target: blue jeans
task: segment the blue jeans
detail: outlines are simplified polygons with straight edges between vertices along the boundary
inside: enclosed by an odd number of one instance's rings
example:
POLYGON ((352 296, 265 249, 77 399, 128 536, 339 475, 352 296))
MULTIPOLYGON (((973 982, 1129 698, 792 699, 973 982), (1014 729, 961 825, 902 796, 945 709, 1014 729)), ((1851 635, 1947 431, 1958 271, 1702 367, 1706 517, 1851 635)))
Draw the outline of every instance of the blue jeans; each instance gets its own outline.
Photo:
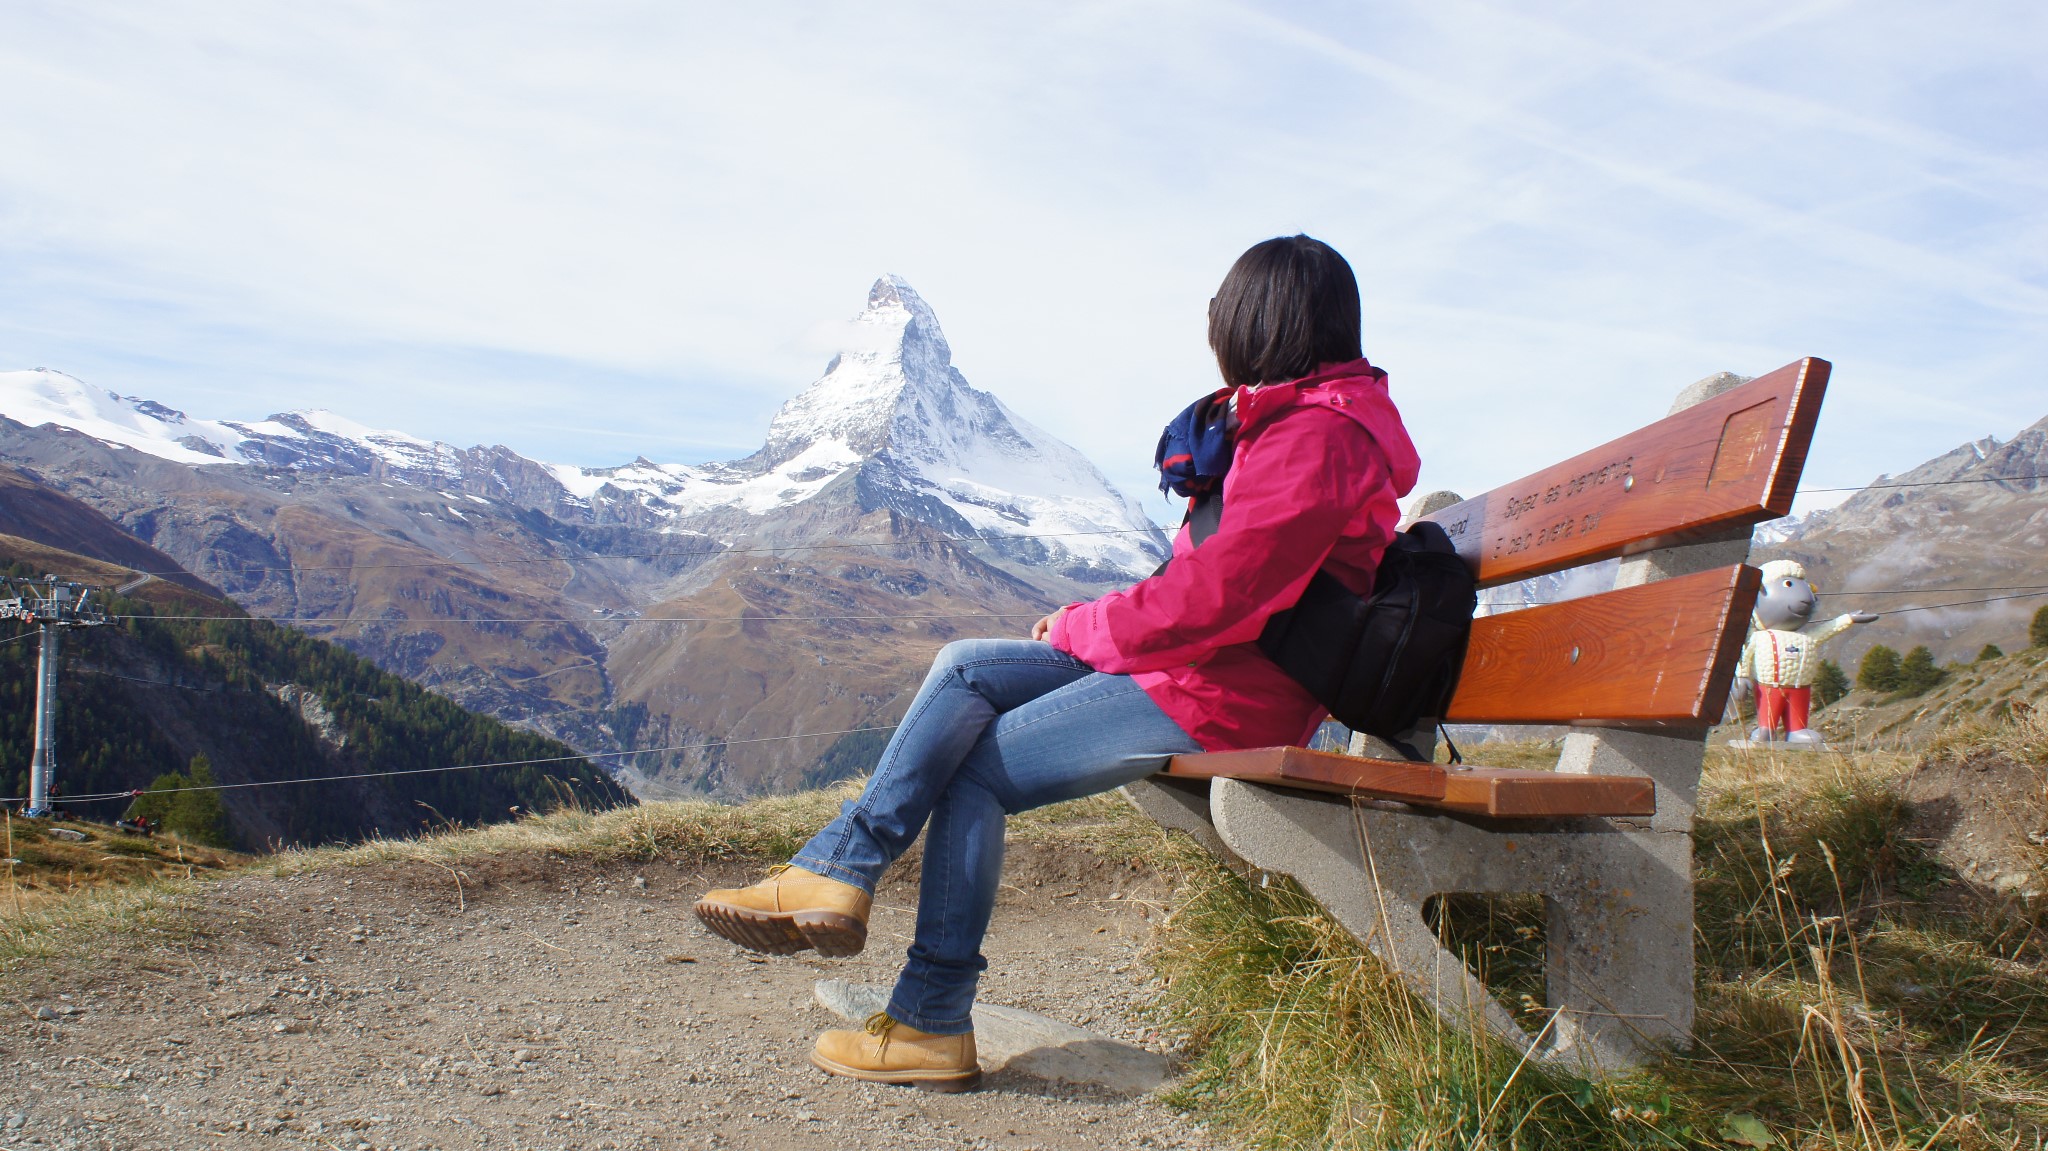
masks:
POLYGON ((1103 674, 1040 641, 984 639, 955 641, 942 649, 861 795, 795 855, 792 864, 869 890, 929 821, 914 942, 887 1009, 890 1017, 924 1032, 949 1035, 972 1030, 971 1009, 979 976, 988 964, 979 951, 998 894, 1006 815, 1108 790, 1161 770, 1170 756, 1201 750, 1129 677, 1103 674))

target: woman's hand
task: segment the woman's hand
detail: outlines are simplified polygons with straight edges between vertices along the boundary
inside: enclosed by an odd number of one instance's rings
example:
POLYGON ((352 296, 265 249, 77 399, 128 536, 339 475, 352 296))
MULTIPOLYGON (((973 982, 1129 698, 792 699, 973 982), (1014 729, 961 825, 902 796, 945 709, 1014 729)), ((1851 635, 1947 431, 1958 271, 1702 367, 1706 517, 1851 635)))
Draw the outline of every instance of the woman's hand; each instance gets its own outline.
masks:
POLYGON ((1067 609, 1063 606, 1054 612, 1038 620, 1031 628, 1030 638, 1035 641, 1047 641, 1051 629, 1065 613, 1067 609))

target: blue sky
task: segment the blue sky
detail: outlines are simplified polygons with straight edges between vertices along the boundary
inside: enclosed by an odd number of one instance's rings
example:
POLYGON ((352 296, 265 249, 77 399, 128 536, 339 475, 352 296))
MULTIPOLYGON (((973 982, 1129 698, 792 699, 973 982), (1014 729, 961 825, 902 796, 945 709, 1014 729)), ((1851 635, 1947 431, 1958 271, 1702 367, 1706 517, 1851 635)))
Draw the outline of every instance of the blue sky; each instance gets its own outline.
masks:
POLYGON ((756 447, 776 405, 821 373, 834 331, 881 272, 902 273, 934 304, 968 379, 1079 447, 1139 496, 1159 423, 1214 380, 1201 326, 1207 299, 1235 254, 1265 236, 1307 230, 1345 251, 1364 283, 1368 355, 1387 368, 1425 460, 1424 485, 1475 492, 1650 420, 1685 382, 1723 368, 1755 374, 1809 353, 1837 364, 1808 478, 1813 484, 1860 483, 1988 433, 2004 437, 2048 414, 2048 69, 2048 8, 2038 4, 1317 4, 863 5, 204 3, 0 6, 0 368, 44 366, 220 419, 327 406, 365 423, 582 464, 733 457, 756 447))

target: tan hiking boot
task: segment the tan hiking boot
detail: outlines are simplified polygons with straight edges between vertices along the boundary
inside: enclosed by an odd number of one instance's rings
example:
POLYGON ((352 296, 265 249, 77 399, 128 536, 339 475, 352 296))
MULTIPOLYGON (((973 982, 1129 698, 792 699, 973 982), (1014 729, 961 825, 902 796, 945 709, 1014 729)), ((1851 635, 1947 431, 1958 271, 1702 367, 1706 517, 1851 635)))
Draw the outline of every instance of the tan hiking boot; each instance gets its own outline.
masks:
POLYGON ((882 1012, 869 1017, 861 1030, 828 1030, 818 1037, 811 1058, 813 1065, 829 1073, 874 1082, 911 1085, 930 1091, 955 1092, 971 1090, 979 1084, 981 1077, 973 1032, 953 1035, 929 1035, 899 1022, 882 1012))
POLYGON ((764 880, 744 888, 709 891, 695 903, 695 913, 703 924, 717 934, 748 949, 785 956, 812 947, 825 957, 855 956, 864 948, 871 897, 858 887, 790 865, 778 865, 764 880))

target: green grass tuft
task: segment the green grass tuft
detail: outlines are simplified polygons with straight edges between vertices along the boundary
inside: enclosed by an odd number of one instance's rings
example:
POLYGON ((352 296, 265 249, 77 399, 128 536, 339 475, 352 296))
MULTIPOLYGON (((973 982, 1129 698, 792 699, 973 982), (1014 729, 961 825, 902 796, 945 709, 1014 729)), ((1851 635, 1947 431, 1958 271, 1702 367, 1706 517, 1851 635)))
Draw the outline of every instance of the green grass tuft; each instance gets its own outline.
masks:
POLYGON ((1506 1045, 1472 1029, 1447 1025, 1290 881, 1252 882, 1196 852, 1182 853, 1183 893, 1155 943, 1153 965, 1165 983, 1157 1008, 1164 1022, 1190 1039, 1196 1055, 1167 1099, 1227 1128, 1255 1146, 1272 1148, 1413 1149, 1480 1147, 1671 1146, 1660 1124, 1668 1109, 1650 1084, 1595 1084, 1522 1059, 1506 1045))

